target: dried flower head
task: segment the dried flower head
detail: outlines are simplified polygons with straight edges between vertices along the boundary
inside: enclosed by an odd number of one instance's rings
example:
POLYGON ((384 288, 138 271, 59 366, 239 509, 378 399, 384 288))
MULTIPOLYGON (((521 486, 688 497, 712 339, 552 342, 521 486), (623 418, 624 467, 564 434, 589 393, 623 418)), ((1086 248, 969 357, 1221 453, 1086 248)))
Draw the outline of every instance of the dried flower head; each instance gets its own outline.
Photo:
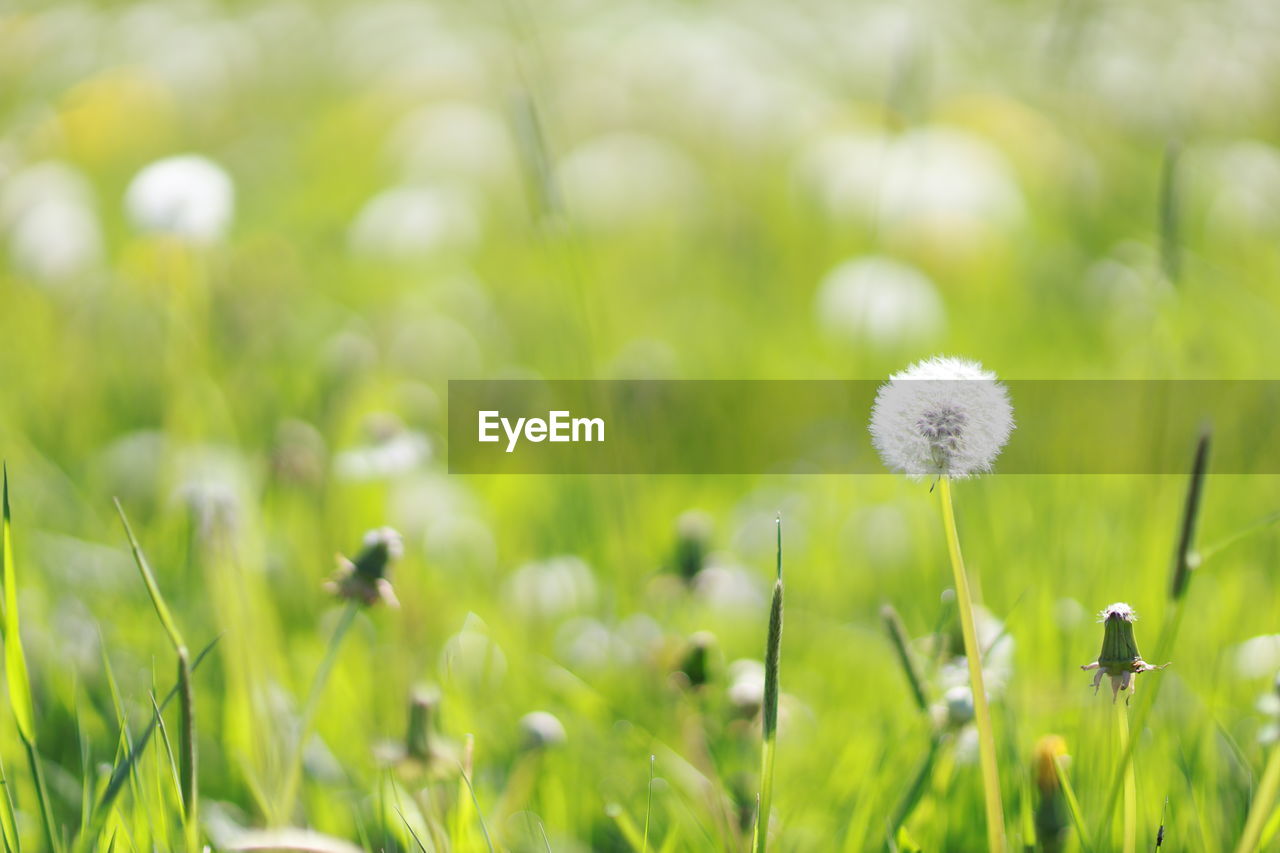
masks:
POLYGON ((370 605, 382 601, 393 607, 398 607, 398 602, 387 576, 391 564, 403 554, 403 543, 399 533, 390 527, 381 527, 365 533, 362 549, 353 561, 340 554, 336 556, 338 567, 331 579, 324 585, 327 591, 339 597, 351 599, 370 605))
POLYGON ((878 390, 869 425, 873 443, 889 469, 917 478, 944 476, 962 478, 988 471, 1008 439, 1014 425, 1012 407, 1006 387, 997 381, 994 373, 984 370, 979 363, 951 357, 937 357, 919 362, 893 376, 878 390))
POLYGON ((556 746, 563 744, 566 739, 566 732, 560 720, 551 713, 544 711, 534 711, 521 718, 520 724, 524 737, 524 744, 527 749, 538 750, 556 746))
POLYGON ((1118 602, 1108 606, 1100 613, 1098 621, 1104 625, 1104 639, 1100 654, 1096 662, 1081 666, 1083 670, 1097 670, 1093 683, 1096 694, 1104 674, 1111 679, 1114 702, 1120 690, 1128 690, 1131 684, 1136 685, 1136 676, 1141 673, 1164 668, 1170 664, 1152 665, 1142 659, 1134 638, 1133 623, 1138 619, 1135 611, 1126 603, 1118 602))

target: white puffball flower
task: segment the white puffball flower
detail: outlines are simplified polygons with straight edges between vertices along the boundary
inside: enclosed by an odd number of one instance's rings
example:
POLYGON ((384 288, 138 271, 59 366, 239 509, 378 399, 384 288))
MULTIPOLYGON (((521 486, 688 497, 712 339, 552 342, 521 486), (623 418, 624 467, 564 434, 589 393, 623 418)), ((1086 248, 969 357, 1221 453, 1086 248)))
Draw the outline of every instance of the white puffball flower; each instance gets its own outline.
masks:
POLYGON ((819 286, 815 305, 819 323, 830 336, 855 342, 864 342, 877 349, 922 342, 940 333, 945 325, 945 310, 942 299, 932 281, 916 268, 886 257, 871 256, 842 262, 825 276, 819 286))
POLYGON ((915 478, 946 476, 957 479, 988 471, 1014 428, 1013 412, 1007 389, 977 362, 940 356, 917 363, 894 375, 878 390, 869 425, 873 443, 888 468, 915 478))
POLYGON ((168 234, 195 244, 211 244, 222 238, 231 224, 234 208, 234 185, 229 175, 221 166, 200 155, 186 154, 161 159, 146 166, 130 182, 125 195, 125 208, 130 219, 139 230, 168 234))

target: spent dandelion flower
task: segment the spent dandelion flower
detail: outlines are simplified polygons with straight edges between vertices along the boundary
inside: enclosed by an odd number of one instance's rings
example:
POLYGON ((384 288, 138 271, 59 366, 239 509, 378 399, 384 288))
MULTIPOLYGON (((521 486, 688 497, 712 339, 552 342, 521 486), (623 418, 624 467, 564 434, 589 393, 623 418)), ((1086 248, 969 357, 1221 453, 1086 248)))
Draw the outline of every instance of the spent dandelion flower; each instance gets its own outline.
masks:
POLYGON ((533 711, 523 716, 520 721, 520 727, 522 732, 525 748, 532 750, 539 750, 557 746, 564 743, 567 738, 566 732, 562 723, 555 715, 545 711, 533 711))
POLYGON ((941 356, 921 361, 896 374, 877 391, 869 426, 874 445, 889 469, 917 479, 935 476, 939 493, 965 653, 982 776, 989 850, 1004 852, 1007 843, 993 727, 983 671, 983 647, 979 641, 973 597, 961 552, 951 495, 951 481, 988 471, 1014 428, 1012 405, 1006 388, 976 361, 941 356))
POLYGON ((945 476, 957 480, 988 471, 1014 429, 1013 411, 1006 387, 979 363, 952 357, 935 357, 917 363, 891 377, 877 392, 870 423, 871 440, 888 468, 915 478, 945 476))
POLYGON ((1120 691, 1129 690, 1132 685, 1136 690, 1136 677, 1140 674, 1164 668, 1170 664, 1152 665, 1143 660, 1137 646, 1132 625, 1137 619, 1137 613, 1126 603, 1118 602, 1108 606, 1100 613, 1098 621, 1104 625, 1104 636, 1102 648, 1097 661, 1081 666, 1086 671, 1097 670, 1092 683, 1096 693, 1105 675, 1110 678, 1114 702, 1120 691))
POLYGON ((325 589, 332 594, 371 606, 381 601, 392 607, 398 607, 398 601, 387 575, 390 565, 403 554, 403 542, 398 532, 388 526, 369 531, 365 536, 362 548, 354 560, 338 554, 338 567, 331 579, 325 583, 325 589))
POLYGON ((125 207, 130 220, 140 230, 168 234, 194 244, 212 244, 222 238, 230 226, 234 212, 235 187, 228 173, 212 160, 196 154, 184 154, 158 160, 144 167, 133 179, 126 190, 125 207))

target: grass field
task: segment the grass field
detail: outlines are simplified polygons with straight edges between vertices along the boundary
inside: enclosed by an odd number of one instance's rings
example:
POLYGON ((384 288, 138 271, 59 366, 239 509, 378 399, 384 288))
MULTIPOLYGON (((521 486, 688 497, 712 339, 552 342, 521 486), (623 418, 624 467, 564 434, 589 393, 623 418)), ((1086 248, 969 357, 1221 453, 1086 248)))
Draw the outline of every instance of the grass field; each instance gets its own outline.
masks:
MULTIPOLYGON (((834 2, 269 2, 19 3, 0 9, 0 453, 7 462, 12 548, 4 579, 3 847, 16 850, 274 849, 656 851, 751 849, 760 793, 766 647, 780 514, 785 600, 770 819, 757 850, 986 850, 983 780, 938 491, 899 476, 476 476, 447 474, 446 381, 472 378, 878 379, 939 351, 977 359, 1004 378, 1274 379, 1280 339, 1280 8, 1262 0, 865 5, 834 2), (336 552, 368 568, 386 557, 397 607, 332 594, 336 552), (367 530, 398 530, 403 556, 361 550, 367 530), (138 569, 112 498, 118 498, 155 581, 138 569), (897 612, 903 646, 885 629, 885 605, 897 612), (898 648, 919 668, 917 697, 898 648)), ((976 598, 1009 849, 1160 850, 1280 850, 1280 534, 1280 478, 1215 474, 1210 452, 1186 590, 1170 597, 1197 435, 1186 434, 1186 475, 995 475, 954 483, 956 523, 976 598), (1104 632, 1095 615, 1114 601, 1137 609, 1136 641, 1151 664, 1129 706, 1089 687, 1104 632), (1131 724, 1133 788, 1125 787, 1121 719, 1131 724)))

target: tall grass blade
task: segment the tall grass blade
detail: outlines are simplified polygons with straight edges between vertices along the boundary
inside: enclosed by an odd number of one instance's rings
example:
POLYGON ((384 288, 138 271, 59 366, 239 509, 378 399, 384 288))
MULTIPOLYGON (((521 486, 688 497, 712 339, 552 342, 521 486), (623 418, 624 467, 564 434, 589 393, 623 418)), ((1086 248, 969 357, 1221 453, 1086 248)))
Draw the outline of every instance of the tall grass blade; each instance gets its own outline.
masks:
POLYGON ((193 685, 191 679, 192 669, 188 649, 165 601, 119 499, 115 499, 114 503, 125 531, 132 553, 159 619, 167 634, 177 656, 177 677, 180 702, 181 724, 180 741, 183 810, 187 844, 190 849, 197 849, 198 821, 198 778, 193 685))
POLYGON ((776 579, 771 602, 765 660, 765 680, 762 717, 761 785, 754 844, 755 853, 763 853, 767 850, 769 824, 773 790, 779 687, 780 649, 783 620, 782 537, 780 516, 776 521, 777 546, 776 551, 776 579))
MULTIPOLYGON (((95 821, 88 838, 94 838, 101 830, 107 816, 114 801, 131 775, 139 759, 145 750, 158 725, 157 719, 154 714, 135 742, 129 749, 127 756, 114 768, 107 786, 99 801, 95 814, 95 821)), ((220 639, 216 637, 203 648, 192 662, 192 672, 198 668, 220 639)), ((161 714, 179 694, 180 686, 175 684, 159 704, 161 714)), ((122 716, 122 738, 128 743, 127 725, 123 723, 123 708, 118 711, 122 716)))
POLYGON ((1252 853, 1259 850, 1264 829, 1268 823, 1267 819, 1280 792, 1280 744, 1272 747, 1270 756, 1260 784, 1254 794, 1243 832, 1235 849, 1236 853, 1252 853))
POLYGON ((3 471, 3 557, 5 668, 10 704, 35 785, 48 850, 57 851, 61 849, 55 825, 36 742, 34 723, 34 708, 28 672, 21 638, 20 617, 17 599, 16 569, 12 546, 12 527, 7 468, 5 464, 3 471))
POLYGON ((1054 767, 1060 787, 1063 792, 1069 815, 1077 834, 1081 848, 1088 853, 1093 850, 1091 838, 1077 795, 1067 774, 1061 756, 1054 756, 1054 767))

